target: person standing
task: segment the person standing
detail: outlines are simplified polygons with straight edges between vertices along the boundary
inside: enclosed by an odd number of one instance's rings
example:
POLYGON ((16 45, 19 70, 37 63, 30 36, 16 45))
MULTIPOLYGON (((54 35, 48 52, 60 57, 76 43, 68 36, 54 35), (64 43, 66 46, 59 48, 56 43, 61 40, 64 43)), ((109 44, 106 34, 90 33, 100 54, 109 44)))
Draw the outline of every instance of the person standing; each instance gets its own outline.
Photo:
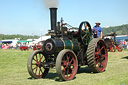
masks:
POLYGON ((96 38, 102 38, 102 28, 100 26, 101 23, 99 22, 94 23, 96 24, 93 28, 93 37, 96 38))
POLYGON ((2 49, 2 43, 0 43, 0 49, 2 49))
POLYGON ((20 43, 19 49, 20 51, 20 47, 22 46, 22 43, 20 43))
POLYGON ((128 40, 126 40, 127 50, 128 48, 128 40))

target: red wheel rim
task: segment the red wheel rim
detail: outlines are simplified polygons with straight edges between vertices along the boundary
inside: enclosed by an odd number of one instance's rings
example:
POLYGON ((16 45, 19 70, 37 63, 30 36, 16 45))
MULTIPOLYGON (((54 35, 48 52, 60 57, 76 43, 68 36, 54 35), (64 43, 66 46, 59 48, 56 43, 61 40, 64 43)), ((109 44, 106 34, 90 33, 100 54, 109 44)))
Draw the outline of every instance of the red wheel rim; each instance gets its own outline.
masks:
POLYGON ((115 47, 111 46, 110 49, 111 52, 114 52, 115 47))
POLYGON ((44 58, 43 54, 37 54, 33 56, 32 63, 32 70, 34 74, 40 78, 42 78, 43 74, 44 76, 45 70, 41 65, 42 62, 46 62, 45 57, 44 58))
POLYGON ((105 70, 107 63, 107 50, 103 42, 104 41, 99 41, 97 44, 97 46, 95 50, 95 65, 98 71, 101 72, 105 70))
POLYGON ((114 52, 113 49, 112 45, 110 48, 111 53, 112 52, 114 52))
POLYGON ((116 49, 120 52, 122 51, 122 46, 120 45, 115 47, 117 48, 116 49))
POLYGON ((70 53, 72 52, 67 52, 63 57, 61 63, 61 69, 63 77, 68 80, 73 79, 76 73, 77 67, 77 62, 75 57, 74 54, 70 53))

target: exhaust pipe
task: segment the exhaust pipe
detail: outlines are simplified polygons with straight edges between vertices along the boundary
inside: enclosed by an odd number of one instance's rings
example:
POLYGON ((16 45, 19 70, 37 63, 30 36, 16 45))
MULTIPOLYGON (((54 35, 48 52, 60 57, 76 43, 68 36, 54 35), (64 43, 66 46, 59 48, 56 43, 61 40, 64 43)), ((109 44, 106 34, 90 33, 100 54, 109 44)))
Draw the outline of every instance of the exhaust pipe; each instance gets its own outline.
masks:
MULTIPOLYGON (((51 23, 51 31, 54 31, 55 35, 56 33, 56 28, 57 24, 56 26, 57 22, 57 8, 48 8, 50 9, 50 13, 51 21, 50 19, 51 23)), ((51 37, 53 37, 52 35, 51 37)))

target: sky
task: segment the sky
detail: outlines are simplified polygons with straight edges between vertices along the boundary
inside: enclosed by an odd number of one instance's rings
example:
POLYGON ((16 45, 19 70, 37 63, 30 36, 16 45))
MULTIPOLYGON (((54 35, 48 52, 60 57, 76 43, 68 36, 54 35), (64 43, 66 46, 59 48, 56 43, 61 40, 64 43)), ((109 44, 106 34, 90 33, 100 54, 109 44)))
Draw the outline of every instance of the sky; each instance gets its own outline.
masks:
MULTIPOLYGON (((74 27, 79 27, 80 23, 83 21, 88 21, 91 25, 93 27, 97 21, 100 22, 101 22, 101 27, 115 26, 124 24, 128 24, 128 0, 58 0, 57 6, 58 10, 57 11, 57 21, 60 21, 61 17, 63 17, 64 21, 65 22, 73 26, 74 27)), ((50 14, 48 6, 47 8, 43 0, 0 0, 0 34, 14 34, 33 35, 43 35, 47 33, 47 30, 51 29, 50 26, 50 14)), ((51 2, 51 0, 47 0, 49 2, 51 2)))

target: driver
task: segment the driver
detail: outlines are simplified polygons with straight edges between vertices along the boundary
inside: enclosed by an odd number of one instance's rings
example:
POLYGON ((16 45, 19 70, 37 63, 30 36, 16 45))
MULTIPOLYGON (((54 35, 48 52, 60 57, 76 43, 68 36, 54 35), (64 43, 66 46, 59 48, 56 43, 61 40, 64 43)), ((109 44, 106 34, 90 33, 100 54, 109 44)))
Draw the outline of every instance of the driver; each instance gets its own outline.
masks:
POLYGON ((102 28, 98 25, 100 25, 100 22, 96 22, 95 24, 96 24, 93 28, 94 35, 92 36, 95 38, 102 38, 102 28))

